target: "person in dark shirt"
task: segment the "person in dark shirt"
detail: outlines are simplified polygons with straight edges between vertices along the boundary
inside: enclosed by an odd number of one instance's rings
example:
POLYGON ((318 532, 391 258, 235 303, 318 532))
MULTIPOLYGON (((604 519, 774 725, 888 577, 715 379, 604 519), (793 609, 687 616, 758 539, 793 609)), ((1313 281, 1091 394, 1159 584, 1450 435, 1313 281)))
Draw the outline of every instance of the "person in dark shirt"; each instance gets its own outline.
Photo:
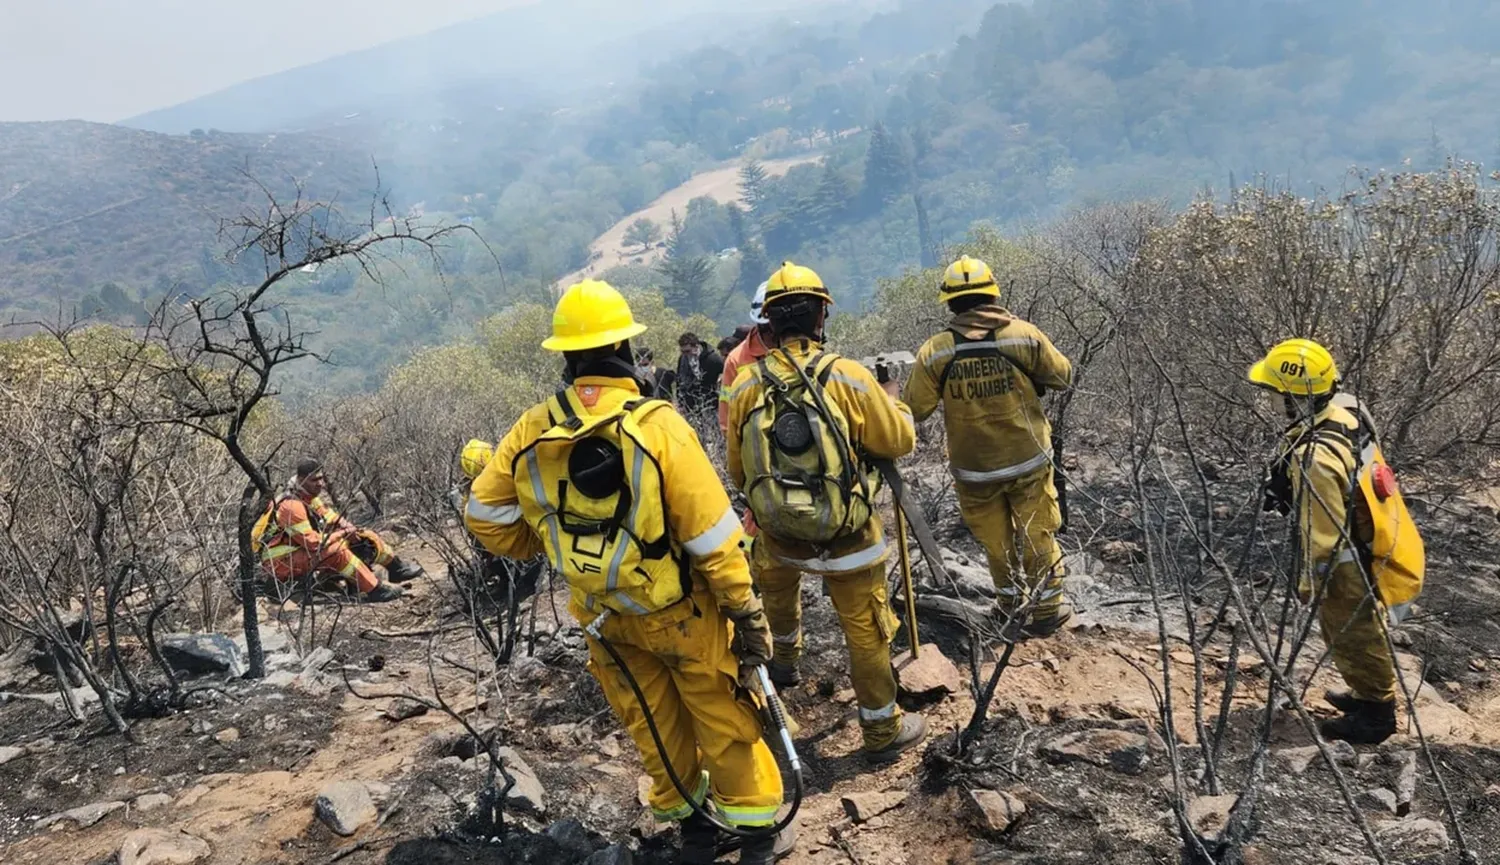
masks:
POLYGON ((676 401, 680 412, 697 426, 716 411, 718 396, 718 387, 723 368, 723 358, 694 333, 686 332, 679 339, 680 356, 676 374, 676 401))
POLYGON ((654 352, 648 348, 636 349, 635 356, 637 378, 641 386, 642 395, 649 398, 671 400, 673 387, 677 378, 676 373, 670 370, 660 370, 654 362, 654 352))

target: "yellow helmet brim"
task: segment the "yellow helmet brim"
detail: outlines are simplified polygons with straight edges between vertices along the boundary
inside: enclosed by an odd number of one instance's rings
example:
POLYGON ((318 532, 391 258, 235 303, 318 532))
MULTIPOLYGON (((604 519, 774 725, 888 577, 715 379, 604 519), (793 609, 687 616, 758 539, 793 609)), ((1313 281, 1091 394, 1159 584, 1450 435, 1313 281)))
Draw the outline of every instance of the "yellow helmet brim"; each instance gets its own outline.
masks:
POLYGON ((1248 380, 1253 384, 1279 391, 1281 390, 1280 382, 1272 376, 1265 361, 1261 360, 1252 365, 1247 373, 1248 380))
POLYGON ((941 288, 939 292, 939 301, 945 303, 960 297, 975 295, 985 295, 998 298, 1000 294, 999 286, 995 283, 951 290, 946 287, 941 288))
POLYGON ((542 342, 541 347, 546 350, 559 352, 582 351, 618 343, 645 332, 648 327, 638 322, 625 327, 607 331, 575 336, 552 336, 542 342))

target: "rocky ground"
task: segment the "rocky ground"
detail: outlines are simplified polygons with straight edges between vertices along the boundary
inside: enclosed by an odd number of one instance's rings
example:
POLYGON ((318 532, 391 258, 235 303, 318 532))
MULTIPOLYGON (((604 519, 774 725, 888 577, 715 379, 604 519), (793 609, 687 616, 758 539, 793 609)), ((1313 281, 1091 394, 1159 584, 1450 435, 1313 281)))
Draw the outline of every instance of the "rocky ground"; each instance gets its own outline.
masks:
MULTIPOLYGON (((273 676, 255 683, 209 672, 194 681, 220 685, 187 710, 137 724, 133 740, 65 722, 42 676, 0 701, 0 859, 8 863, 204 862, 223 863, 672 862, 673 831, 654 823, 641 801, 641 764, 586 671, 581 635, 562 611, 561 594, 536 600, 534 647, 493 677, 489 660, 455 608, 447 581, 428 577, 398 604, 318 611, 316 635, 295 605, 261 607, 273 676), (504 764, 516 780, 505 800, 503 829, 475 819, 488 765, 463 727, 446 714, 400 698, 404 692, 432 701, 435 692, 474 728, 496 733, 504 764)), ((1107 493, 1082 500, 1070 545, 1071 589, 1081 610, 1074 627, 1048 640, 1023 644, 1012 657, 981 735, 962 760, 951 759, 952 736, 973 714, 963 634, 942 618, 923 618, 925 652, 903 675, 905 702, 932 722, 932 742, 893 765, 872 771, 858 756, 859 737, 840 633, 815 580, 805 584, 809 642, 803 684, 786 694, 807 768, 794 865, 894 865, 911 862, 1142 863, 1179 862, 1182 846, 1172 804, 1172 767, 1156 693, 1170 693, 1181 782, 1200 833, 1211 839, 1250 773, 1249 749, 1266 700, 1268 676, 1258 659, 1240 657, 1215 791, 1206 781, 1193 718, 1193 654, 1174 639, 1163 654, 1139 559, 1107 493)), ((1488 862, 1500 846, 1500 617, 1500 556, 1494 507, 1430 490, 1416 496, 1433 570, 1417 616, 1397 633, 1416 712, 1471 849, 1488 862)), ((1409 715, 1397 737, 1378 748, 1332 749, 1330 767, 1290 714, 1281 713, 1261 777, 1256 826, 1242 861, 1256 863, 1357 863, 1373 861, 1342 800, 1335 767, 1391 862, 1458 862, 1458 840, 1409 715)), ((982 582, 973 544, 944 520, 953 569, 982 582)), ((1205 687, 1216 696, 1231 664, 1221 639, 1204 651, 1205 687)), ((1319 696, 1336 678, 1319 668, 1307 696, 1311 710, 1328 713, 1319 696)))

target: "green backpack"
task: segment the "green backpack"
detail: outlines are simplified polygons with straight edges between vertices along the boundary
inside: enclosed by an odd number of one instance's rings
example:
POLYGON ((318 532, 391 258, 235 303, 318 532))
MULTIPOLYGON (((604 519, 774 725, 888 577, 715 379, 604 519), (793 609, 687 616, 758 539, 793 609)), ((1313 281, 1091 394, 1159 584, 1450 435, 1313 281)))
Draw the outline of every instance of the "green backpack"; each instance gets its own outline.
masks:
POLYGON ((745 492, 758 525, 775 537, 823 545, 861 530, 872 516, 879 477, 861 460, 850 443, 848 420, 836 403, 825 400, 822 391, 839 356, 829 353, 816 354, 803 369, 784 348, 782 354, 796 377, 786 382, 770 371, 764 357, 757 361, 756 373, 763 388, 762 400, 743 421, 741 459, 746 479, 745 492))

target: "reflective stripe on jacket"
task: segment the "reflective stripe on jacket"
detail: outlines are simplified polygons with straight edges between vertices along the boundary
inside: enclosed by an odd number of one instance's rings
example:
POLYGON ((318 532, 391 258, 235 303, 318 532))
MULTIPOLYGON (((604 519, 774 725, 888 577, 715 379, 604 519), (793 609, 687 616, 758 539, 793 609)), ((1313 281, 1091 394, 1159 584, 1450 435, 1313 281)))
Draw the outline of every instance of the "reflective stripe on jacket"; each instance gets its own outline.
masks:
POLYGON ((931 337, 921 348, 903 395, 917 420, 924 420, 942 405, 952 472, 957 480, 970 483, 1000 482, 1027 475, 1046 466, 1052 458, 1051 430, 1038 389, 1067 389, 1072 383, 1072 365, 1038 328, 991 303, 955 316, 950 329, 931 337))
MULTIPOLYGON (((855 450, 874 458, 897 459, 911 452, 915 443, 915 430, 910 408, 887 395, 870 371, 855 361, 840 357, 835 361, 822 391, 824 398, 837 404, 848 422, 851 444, 855 450)), ((770 551, 777 559, 804 570, 819 573, 838 573, 858 570, 883 561, 889 554, 877 514, 857 533, 822 550, 766 535, 770 551)), ((741 457, 745 420, 764 398, 764 388, 753 366, 743 367, 729 393, 727 446, 729 471, 738 488, 743 489, 747 480, 741 457)), ((804 366, 823 349, 813 340, 799 339, 787 346, 795 362, 804 366)), ((778 348, 765 355, 769 372, 779 377, 793 374, 778 348)))
MULTIPOLYGON (((708 588, 723 609, 739 610, 751 600, 751 584, 747 562, 739 547, 742 531, 727 496, 693 429, 675 410, 665 407, 647 414, 640 422, 646 448, 661 468, 667 523, 671 536, 688 555, 694 581, 708 588)), ((487 468, 473 483, 465 515, 466 527, 491 554, 525 560, 546 551, 537 526, 546 526, 545 513, 527 513, 517 493, 512 465, 517 457, 553 426, 545 402, 528 410, 503 438, 487 468)), ((627 378, 584 376, 573 384, 574 395, 578 403, 598 414, 615 414, 628 402, 641 398, 635 381, 627 378)), ((593 618, 591 613, 575 606, 574 613, 582 620, 593 618)))

